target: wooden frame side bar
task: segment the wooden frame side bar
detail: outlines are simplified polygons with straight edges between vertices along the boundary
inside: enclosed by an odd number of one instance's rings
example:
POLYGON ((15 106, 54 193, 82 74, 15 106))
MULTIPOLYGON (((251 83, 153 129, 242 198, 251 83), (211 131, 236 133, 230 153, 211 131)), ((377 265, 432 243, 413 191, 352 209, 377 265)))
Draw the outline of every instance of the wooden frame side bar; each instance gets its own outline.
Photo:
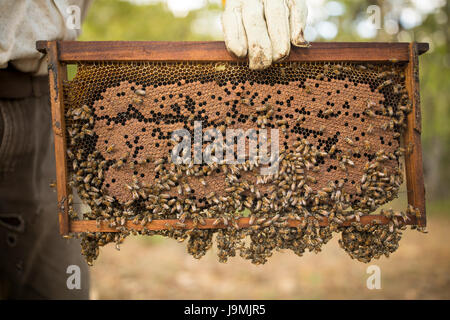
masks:
MULTIPOLYGON (((183 61, 245 61, 245 59, 238 59, 228 52, 224 43, 220 41, 198 42, 137 41, 136 41, 58 41, 59 57, 61 62, 71 63, 87 61, 164 61, 168 62, 183 61)), ((309 48, 292 47, 289 57, 282 62, 307 61, 360 61, 371 62, 394 61, 409 61, 409 43, 369 42, 313 42, 309 48)), ((52 41, 38 41, 36 48, 43 53, 52 41)), ((419 54, 426 52, 428 48, 428 43, 420 43, 418 46, 419 54)))
MULTIPOLYGON (((183 229, 193 229, 194 227, 197 229, 215 229, 228 228, 221 221, 219 224, 213 225, 215 218, 206 218, 204 225, 199 224, 195 227, 191 219, 186 219, 183 226, 178 225, 179 220, 175 219, 154 220, 144 226, 138 224, 136 225, 129 220, 126 222, 125 227, 129 230, 141 231, 145 228, 149 230, 183 229)), ((83 220, 81 221, 72 221, 70 227, 70 231, 75 233, 78 232, 119 232, 116 228, 109 227, 106 222, 101 222, 97 228, 97 222, 94 220, 83 220)), ((360 223, 364 225, 369 224, 375 221, 379 224, 386 225, 389 221, 385 216, 377 215, 368 215, 360 217, 360 223)), ((248 217, 243 217, 236 220, 236 222, 239 228, 247 228, 251 227, 248 217)), ((288 219, 288 227, 297 227, 302 224, 303 220, 298 220, 288 219)), ((413 216, 409 216, 410 219, 403 223, 399 221, 400 224, 412 225, 416 224, 416 218, 413 216)), ((320 226, 325 226, 329 225, 327 217, 318 222, 320 226)), ((343 223, 342 226, 348 226, 356 220, 351 220, 343 223)), ((235 227, 230 221, 228 226, 235 227)))
POLYGON ((406 72, 406 83, 409 96, 412 103, 412 109, 410 113, 407 117, 407 127, 403 136, 406 147, 411 146, 413 151, 405 153, 405 163, 407 190, 408 203, 416 208, 420 209, 421 216, 418 220, 418 226, 426 227, 425 189, 424 182, 422 157, 421 134, 421 111, 419 89, 419 63, 418 58, 419 52, 417 43, 410 43, 409 51, 410 57, 406 72))
POLYGON ((52 126, 54 135, 56 170, 57 198, 58 198, 58 214, 60 230, 60 235, 65 235, 69 233, 68 198, 68 177, 67 170, 65 129, 64 110, 63 87, 63 78, 67 76, 66 70, 59 60, 58 51, 58 44, 50 41, 48 49, 48 66, 50 93, 50 97, 52 116, 52 126))

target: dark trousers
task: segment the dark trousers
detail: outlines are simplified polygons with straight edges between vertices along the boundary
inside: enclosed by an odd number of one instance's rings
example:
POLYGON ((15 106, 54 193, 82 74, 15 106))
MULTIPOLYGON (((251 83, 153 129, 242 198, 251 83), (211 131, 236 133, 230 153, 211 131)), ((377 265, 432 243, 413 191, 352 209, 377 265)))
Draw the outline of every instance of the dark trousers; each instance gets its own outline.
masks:
POLYGON ((48 186, 55 178, 55 163, 47 78, 33 78, 20 72, 9 72, 0 70, 0 299, 89 299, 89 279, 88 268, 80 253, 80 242, 75 239, 63 239, 59 234, 57 214, 57 201, 56 192, 48 186), (73 266, 79 266, 81 289, 68 289, 67 281, 74 283, 69 277, 73 274, 73 266))

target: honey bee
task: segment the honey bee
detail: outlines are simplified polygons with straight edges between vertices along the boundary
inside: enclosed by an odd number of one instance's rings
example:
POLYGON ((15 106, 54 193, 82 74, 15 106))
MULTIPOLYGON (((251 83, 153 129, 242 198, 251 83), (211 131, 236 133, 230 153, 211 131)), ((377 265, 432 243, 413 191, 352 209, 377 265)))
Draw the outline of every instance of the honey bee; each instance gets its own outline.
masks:
POLYGON ((368 100, 367 103, 367 108, 370 109, 374 107, 376 107, 377 104, 374 102, 370 100, 368 100))
POLYGON ((382 72, 377 75, 377 79, 380 79, 388 77, 390 75, 392 75, 392 72, 388 71, 383 71, 385 72, 382 72))
POLYGON ((381 90, 383 88, 393 84, 393 81, 391 80, 387 80, 385 81, 381 84, 378 86, 377 90, 381 90))
POLYGON ((371 110, 366 110, 365 112, 370 118, 374 118, 376 116, 374 112, 371 110))
POLYGON ((187 213, 185 212, 181 214, 178 219, 180 222, 184 223, 187 216, 187 213))
POLYGON ((352 141, 351 139, 347 137, 347 138, 344 139, 345 142, 351 146, 355 146, 354 145, 353 139, 352 141))
POLYGON ((342 171, 347 172, 347 166, 346 168, 345 163, 341 162, 339 162, 339 166, 342 171))
POLYGON ((84 183, 89 183, 91 180, 93 176, 92 174, 88 174, 83 180, 84 183))
POLYGON ((115 164, 114 163, 112 167, 119 169, 119 168, 123 167, 124 163, 124 160, 122 159, 121 159, 117 160, 117 162, 115 164))
POLYGON ((74 159, 75 157, 73 153, 70 149, 66 149, 68 150, 66 151, 69 158, 70 159, 74 159))
POLYGON ((256 107, 256 111, 259 112, 264 112, 268 110, 268 105, 266 104, 264 105, 263 105, 256 107))
POLYGON ((198 216, 196 217, 199 223, 204 226, 206 225, 206 222, 202 216, 198 216))
POLYGON ((243 105, 250 106, 251 102, 250 100, 246 98, 242 98, 240 101, 243 105))
POLYGON ((345 158, 345 162, 351 166, 353 167, 355 165, 353 161, 351 159, 345 158))
POLYGON ((115 145, 113 144, 107 147, 106 148, 106 152, 108 153, 112 153, 114 151, 115 145))
POLYGON ((336 144, 332 145, 329 151, 329 154, 332 155, 335 153, 336 149, 336 145, 334 145, 336 144))
POLYGON ((186 228, 187 226, 186 224, 178 221, 175 223, 175 227, 180 228, 186 228))
POLYGON ((338 76, 341 74, 341 70, 344 68, 339 64, 335 64, 337 65, 333 65, 333 73, 338 76))
POLYGON ((220 217, 216 219, 215 219, 213 223, 212 222, 212 226, 216 226, 220 223, 222 219, 220 217))
POLYGON ((143 99, 139 98, 132 98, 132 103, 133 103, 137 105, 142 105, 143 103, 143 99))
POLYGON ((221 72, 226 70, 226 64, 222 63, 216 63, 214 68, 215 68, 216 71, 221 72))
POLYGON ((183 187, 185 192, 188 193, 192 192, 191 191, 191 188, 190 187, 187 183, 183 183, 183 187))
POLYGON ((305 91, 307 94, 311 94, 312 93, 311 88, 310 86, 306 85, 305 87, 305 91))
POLYGON ((134 91, 137 95, 141 96, 145 96, 146 95, 146 91, 145 90, 137 89, 134 91))
POLYGON ((410 142, 407 147, 406 150, 406 154, 409 155, 413 152, 414 146, 414 144, 410 142))
POLYGON ((222 217, 223 223, 225 226, 228 226, 228 219, 224 216, 222 217))
POLYGON ((369 151, 371 147, 370 142, 368 140, 364 140, 364 146, 366 151, 369 151))
POLYGON ((356 67, 360 70, 364 70, 363 71, 367 70, 367 67, 363 65, 359 65, 356 67))
POLYGON ((408 113, 412 110, 411 109, 410 107, 406 105, 403 105, 399 107, 399 111, 400 110, 407 114, 408 113))
POLYGON ((394 86, 393 89, 394 94, 398 94, 401 93, 402 87, 400 84, 398 84, 394 86))
POLYGON ((82 107, 82 111, 84 111, 86 113, 90 113, 91 111, 91 110, 87 105, 83 105, 82 107))

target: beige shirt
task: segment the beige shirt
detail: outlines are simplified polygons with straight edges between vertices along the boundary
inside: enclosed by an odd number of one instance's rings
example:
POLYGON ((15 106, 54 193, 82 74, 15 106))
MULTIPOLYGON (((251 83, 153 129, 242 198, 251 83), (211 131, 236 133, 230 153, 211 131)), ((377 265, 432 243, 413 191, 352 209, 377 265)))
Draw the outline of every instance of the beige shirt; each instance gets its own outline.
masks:
POLYGON ((73 26, 74 19, 73 18, 77 9, 69 6, 74 5, 79 7, 81 21, 86 14, 87 9, 92 0, 0 0, 0 68, 6 68, 9 61, 16 68, 21 71, 34 73, 36 75, 43 75, 47 74, 46 62, 43 54, 36 51, 36 40, 75 40, 81 31, 67 26, 73 26))

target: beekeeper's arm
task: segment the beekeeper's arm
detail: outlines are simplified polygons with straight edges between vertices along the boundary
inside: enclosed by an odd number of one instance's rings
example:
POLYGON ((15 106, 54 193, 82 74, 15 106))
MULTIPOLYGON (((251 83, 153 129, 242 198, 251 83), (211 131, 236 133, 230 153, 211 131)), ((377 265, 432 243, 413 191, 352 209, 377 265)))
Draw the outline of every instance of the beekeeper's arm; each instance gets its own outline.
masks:
POLYGON ((225 42, 228 50, 240 58, 245 58, 248 54, 250 68, 257 70, 265 69, 273 62, 280 61, 289 55, 291 42, 294 46, 306 46, 307 44, 303 36, 307 15, 307 7, 304 0, 228 0, 225 5, 225 9, 222 16, 222 22, 225 42))

